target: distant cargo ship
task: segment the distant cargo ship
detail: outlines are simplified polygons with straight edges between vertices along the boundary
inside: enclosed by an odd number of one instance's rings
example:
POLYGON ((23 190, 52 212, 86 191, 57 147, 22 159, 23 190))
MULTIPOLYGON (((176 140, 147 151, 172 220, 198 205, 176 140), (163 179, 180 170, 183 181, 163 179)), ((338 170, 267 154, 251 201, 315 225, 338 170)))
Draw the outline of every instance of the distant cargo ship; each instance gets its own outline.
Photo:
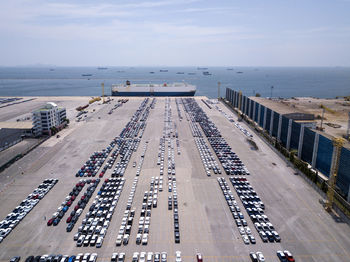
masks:
POLYGON ((196 86, 185 83, 175 83, 167 84, 169 83, 159 84, 131 84, 129 80, 124 84, 116 84, 112 85, 111 92, 112 96, 194 96, 196 90, 196 86))
POLYGON ((160 72, 168 72, 168 70, 166 69, 161 69, 160 72))
POLYGON ((201 73, 203 73, 203 75, 210 75, 212 74, 207 71, 205 71, 201 73))
POLYGON ((197 70, 207 70, 209 68, 203 67, 197 67, 197 70))
POLYGON ((83 77, 92 76, 92 74, 82 74, 83 77))
POLYGON ((109 68, 105 67, 99 67, 96 69, 101 70, 105 70, 109 68))

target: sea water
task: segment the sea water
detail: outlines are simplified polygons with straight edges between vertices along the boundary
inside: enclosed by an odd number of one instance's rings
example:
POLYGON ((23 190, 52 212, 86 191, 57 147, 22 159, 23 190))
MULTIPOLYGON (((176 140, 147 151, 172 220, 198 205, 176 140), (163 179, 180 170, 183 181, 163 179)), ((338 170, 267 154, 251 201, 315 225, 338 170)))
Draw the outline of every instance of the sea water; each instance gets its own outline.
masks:
POLYGON ((105 69, 99 69, 95 67, 0 67, 0 96, 94 96, 101 95, 101 83, 105 83, 105 94, 110 94, 110 88, 112 84, 119 84, 129 80, 133 83, 157 83, 186 82, 197 86, 196 96, 206 96, 213 98, 218 97, 218 82, 221 82, 220 96, 224 96, 226 87, 242 91, 244 95, 253 96, 258 93, 264 97, 280 97, 311 96, 323 98, 333 98, 337 96, 350 96, 350 68, 346 67, 227 67, 210 67, 206 68, 188 67, 165 67, 109 67, 105 69), (204 75, 202 71, 207 71, 210 75, 204 75), (91 74, 91 76, 83 76, 83 74, 91 74), (161 73, 160 70, 169 70, 161 73))

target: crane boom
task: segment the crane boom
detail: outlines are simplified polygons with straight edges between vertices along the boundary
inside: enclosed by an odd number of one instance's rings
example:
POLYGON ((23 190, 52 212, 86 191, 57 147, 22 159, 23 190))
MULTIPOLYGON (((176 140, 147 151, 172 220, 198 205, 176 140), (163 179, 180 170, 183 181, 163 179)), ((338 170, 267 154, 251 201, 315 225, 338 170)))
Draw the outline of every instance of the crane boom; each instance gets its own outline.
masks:
POLYGON ((330 178, 328 184, 327 198, 326 207, 325 207, 327 211, 331 211, 334 200, 335 187, 336 183, 337 175, 339 167, 339 163, 341 152, 341 150, 345 142, 346 141, 342 138, 333 138, 333 148, 334 146, 332 161, 332 169, 330 173, 330 178))

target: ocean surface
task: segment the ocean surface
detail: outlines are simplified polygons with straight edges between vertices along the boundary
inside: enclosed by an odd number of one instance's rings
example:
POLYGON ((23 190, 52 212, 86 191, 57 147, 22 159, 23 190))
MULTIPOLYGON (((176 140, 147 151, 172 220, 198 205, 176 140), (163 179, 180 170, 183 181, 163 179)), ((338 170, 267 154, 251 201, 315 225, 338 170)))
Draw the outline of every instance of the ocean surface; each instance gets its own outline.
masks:
POLYGON ((313 96, 323 98, 333 98, 337 96, 350 96, 350 68, 340 67, 320 68, 302 67, 210 67, 206 69, 194 67, 109 67, 105 69, 99 69, 95 67, 0 67, 0 96, 94 96, 101 95, 101 83, 105 82, 105 94, 111 95, 111 84, 124 83, 127 79, 134 83, 145 83, 186 82, 197 86, 196 96, 204 95, 216 99, 218 92, 217 83, 221 81, 221 96, 224 96, 226 87, 242 91, 244 95, 252 96, 259 92, 264 97, 270 97, 272 92, 272 97, 313 96), (212 75, 203 75, 203 71, 207 71, 212 75), (91 76, 83 76, 83 74, 91 74, 91 76), (160 70, 169 70, 161 73, 160 70))

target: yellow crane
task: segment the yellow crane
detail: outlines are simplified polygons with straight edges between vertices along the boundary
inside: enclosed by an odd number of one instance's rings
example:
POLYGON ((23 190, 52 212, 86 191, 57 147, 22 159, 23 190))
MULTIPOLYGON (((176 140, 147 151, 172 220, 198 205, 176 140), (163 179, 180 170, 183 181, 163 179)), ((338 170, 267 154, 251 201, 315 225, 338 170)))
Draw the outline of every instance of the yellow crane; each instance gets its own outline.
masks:
POLYGON ((332 160, 332 169, 330 173, 330 177, 328 182, 327 199, 326 203, 325 208, 328 212, 332 211, 332 207, 334 200, 335 187, 336 183, 337 175, 339 167, 339 163, 341 152, 341 150, 345 142, 345 140, 344 139, 339 137, 340 138, 333 138, 333 146, 334 148, 332 160))
POLYGON ((331 109, 330 108, 325 106, 326 105, 321 104, 320 107, 321 109, 322 107, 322 111, 321 124, 320 129, 322 132, 324 128, 323 127, 324 114, 325 112, 326 111, 332 114, 336 114, 336 111, 331 109))

